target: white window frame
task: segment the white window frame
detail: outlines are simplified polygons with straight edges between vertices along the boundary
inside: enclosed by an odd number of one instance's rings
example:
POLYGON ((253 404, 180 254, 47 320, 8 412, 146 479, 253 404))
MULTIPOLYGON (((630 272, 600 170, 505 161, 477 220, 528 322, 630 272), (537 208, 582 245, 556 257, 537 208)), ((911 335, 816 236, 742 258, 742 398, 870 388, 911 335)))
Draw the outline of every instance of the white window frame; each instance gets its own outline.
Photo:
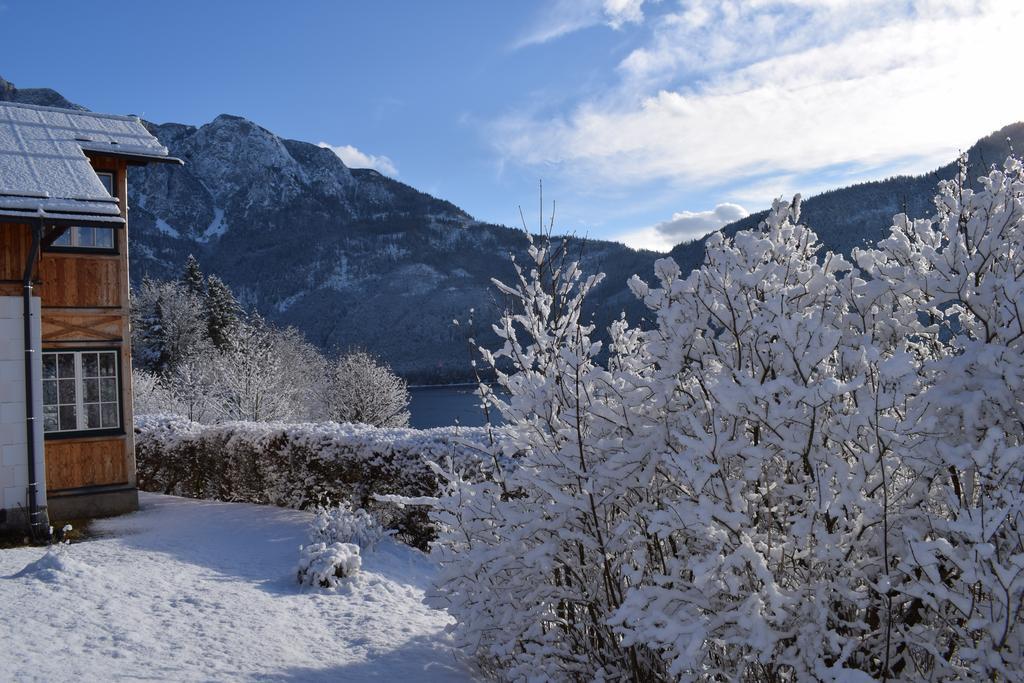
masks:
MULTIPOLYGON (((84 249, 102 251, 114 251, 117 246, 114 228, 94 227, 83 228, 78 226, 69 228, 50 246, 59 249, 84 249), (96 245, 96 236, 101 234, 109 235, 109 245, 96 245), (83 234, 93 235, 91 244, 83 244, 83 234), (90 231, 84 234, 83 230, 90 231)), ((97 171, 96 174, 100 179, 111 196, 116 196, 114 189, 115 173, 107 171, 97 171), (109 178, 109 183, 103 181, 109 178)))
POLYGON ((122 430, 122 394, 120 380, 120 361, 119 352, 114 349, 54 349, 43 352, 43 363, 49 355, 54 357, 55 369, 59 374, 59 355, 74 355, 74 383, 75 399, 74 403, 61 403, 59 399, 60 382, 62 378, 58 375, 53 378, 43 377, 44 388, 43 393, 44 406, 43 411, 44 434, 53 435, 87 432, 109 432, 122 430), (114 373, 110 376, 97 375, 89 378, 84 377, 82 355, 97 354, 97 374, 102 364, 100 356, 112 356, 114 373), (75 405, 75 427, 64 429, 60 429, 60 406, 75 405), (102 381, 111 379, 115 382, 114 401, 102 401, 102 381), (87 427, 87 405, 98 405, 99 426, 87 427), (97 400, 85 402, 85 383, 88 379, 97 382, 97 400), (57 429, 46 429, 46 414, 49 407, 57 407, 57 429), (55 382, 57 387, 57 403, 47 403, 45 387, 46 382, 55 382), (103 409, 104 405, 113 405, 115 409, 115 423, 103 425, 103 409))

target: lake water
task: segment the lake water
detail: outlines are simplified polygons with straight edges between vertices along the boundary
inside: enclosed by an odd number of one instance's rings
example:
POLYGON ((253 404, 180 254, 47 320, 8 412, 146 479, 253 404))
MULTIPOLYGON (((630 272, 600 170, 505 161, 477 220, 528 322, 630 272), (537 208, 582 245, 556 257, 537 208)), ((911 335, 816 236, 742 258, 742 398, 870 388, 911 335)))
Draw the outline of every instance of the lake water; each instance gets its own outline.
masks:
POLYGON ((475 385, 458 385, 456 386, 421 387, 410 388, 410 427, 422 429, 451 426, 457 424, 464 426, 482 426, 484 422, 483 412, 480 407, 475 385))

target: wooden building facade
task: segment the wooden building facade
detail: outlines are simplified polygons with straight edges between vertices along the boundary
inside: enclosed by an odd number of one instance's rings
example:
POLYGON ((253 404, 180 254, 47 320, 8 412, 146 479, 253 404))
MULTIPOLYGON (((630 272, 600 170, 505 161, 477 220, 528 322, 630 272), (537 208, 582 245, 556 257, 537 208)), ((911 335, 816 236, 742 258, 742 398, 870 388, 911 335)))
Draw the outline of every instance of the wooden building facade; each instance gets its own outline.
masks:
MULTIPOLYGON (((45 516, 54 521, 121 513, 138 508, 132 423, 131 348, 129 296, 127 176, 130 166, 156 160, 178 162, 134 119, 0 103, 0 307, 17 299, 29 317, 20 322, 39 341, 25 344, 25 335, 0 319, 0 352, 7 339, 7 353, 0 353, 0 373, 12 378, 18 369, 12 359, 23 345, 21 411, 17 410, 18 391, 0 395, 0 430, 6 471, 0 468, 0 524, 40 526, 45 516), (23 135, 16 135, 15 156, 4 148, 4 125, 61 141, 61 154, 75 156, 72 171, 88 187, 88 194, 76 194, 74 182, 53 181, 51 169, 30 161, 25 173, 23 135), (9 428, 24 419, 24 437, 9 428), (22 478, 19 457, 27 463, 22 478)), ((43 145, 40 155, 51 151, 43 145)))

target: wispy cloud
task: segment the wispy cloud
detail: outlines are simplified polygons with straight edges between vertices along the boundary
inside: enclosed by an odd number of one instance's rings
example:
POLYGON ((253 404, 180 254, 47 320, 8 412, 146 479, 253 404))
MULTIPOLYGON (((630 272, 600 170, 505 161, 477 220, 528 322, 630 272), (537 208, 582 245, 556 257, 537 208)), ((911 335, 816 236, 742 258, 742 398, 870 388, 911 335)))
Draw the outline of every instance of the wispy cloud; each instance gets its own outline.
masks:
POLYGON ((513 113, 494 123, 493 138, 502 158, 515 163, 559 169, 591 185, 621 186, 659 180, 700 187, 747 183, 770 176, 804 174, 846 163, 852 169, 878 169, 894 163, 923 171, 935 158, 955 155, 956 148, 1023 116, 1024 90, 1006 85, 1006 70, 994 67, 1017 42, 1024 22, 1024 5, 1012 0, 982 0, 967 3, 938 0, 892 3, 880 0, 783 0, 745 3, 689 2, 678 11, 655 18, 650 40, 619 63, 619 85, 578 104, 560 116, 543 118, 513 113))
POLYGON ((388 156, 367 154, 352 145, 333 145, 321 141, 318 146, 330 149, 350 168, 370 168, 389 176, 398 177, 398 171, 393 161, 388 156))
POLYGON ((645 0, 556 0, 546 5, 544 10, 535 17, 525 32, 513 43, 512 48, 517 49, 532 45, 545 43, 576 31, 602 24, 618 29, 627 24, 641 22, 643 18, 642 6, 645 0))
POLYGON ((653 226, 621 234, 614 238, 634 248, 668 252, 674 245, 700 238, 728 224, 745 217, 750 213, 743 207, 733 203, 721 203, 711 210, 701 211, 683 211, 674 213, 670 219, 660 222, 653 226))

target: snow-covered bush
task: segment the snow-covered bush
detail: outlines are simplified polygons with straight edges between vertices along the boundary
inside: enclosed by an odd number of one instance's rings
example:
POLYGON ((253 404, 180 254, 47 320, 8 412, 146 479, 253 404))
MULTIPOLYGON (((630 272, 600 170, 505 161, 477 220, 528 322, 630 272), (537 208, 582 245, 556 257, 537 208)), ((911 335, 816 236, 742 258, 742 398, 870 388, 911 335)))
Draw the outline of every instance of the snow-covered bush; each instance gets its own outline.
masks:
POLYGON ((354 509, 348 504, 341 504, 336 506, 321 506, 316 509, 310 532, 310 542, 315 543, 323 543, 330 544, 336 542, 351 543, 366 551, 372 551, 378 543, 390 534, 376 517, 364 509, 360 508, 354 509))
POLYGON ((163 385, 157 375, 137 368, 132 370, 132 389, 133 411, 135 415, 155 415, 159 414, 180 415, 183 408, 172 394, 163 385))
POLYGON ((244 322, 238 324, 226 349, 213 357, 217 397, 214 414, 221 420, 273 421, 303 419, 310 417, 313 408, 310 387, 321 378, 315 376, 322 359, 317 351, 293 328, 277 329, 255 314, 244 322))
POLYGON ((367 352, 356 350, 343 355, 335 361, 325 363, 325 375, 319 383, 319 391, 327 418, 336 422, 362 423, 380 427, 406 427, 409 420, 409 395, 405 381, 393 373, 388 366, 367 352))
POLYGON ((435 547, 443 569, 433 600, 456 617, 455 636, 487 668, 505 679, 727 680, 1013 679, 1023 664, 1024 548, 1021 533, 1024 486, 1024 170, 1013 158, 971 192, 964 177, 940 187, 935 217, 914 222, 897 215, 890 236, 874 249, 854 252, 856 267, 838 255, 821 253, 816 235, 799 221, 799 202, 777 202, 759 229, 709 238, 703 267, 684 275, 670 258, 656 263, 656 287, 634 279, 631 287, 655 315, 651 330, 613 324, 607 363, 595 361, 600 349, 578 311, 595 282, 548 242, 530 248, 533 262, 513 286, 497 285, 514 305, 498 327, 504 346, 481 351, 510 397, 487 396, 508 424, 496 437, 495 449, 520 451, 519 466, 488 481, 473 481, 436 466, 446 490, 432 513, 441 533, 435 547))
POLYGON ((365 425, 325 423, 295 424, 236 422, 208 426, 169 416, 143 416, 135 421, 138 482, 141 489, 191 497, 278 505, 306 509, 330 500, 370 511, 405 542, 424 549, 435 533, 424 508, 404 508, 378 502, 374 496, 391 494, 406 497, 437 496, 441 486, 429 463, 451 461, 473 481, 486 477, 490 461, 481 458, 482 429, 451 428, 427 430, 373 428, 365 425))
POLYGON ((934 217, 920 221, 897 215, 890 236, 875 249, 856 252, 858 263, 898 301, 906 332, 920 341, 922 361, 916 367, 925 385, 907 409, 903 423, 914 442, 896 454, 900 467, 895 485, 887 581, 892 586, 886 658, 892 673, 948 679, 1014 680, 1024 665, 1024 368, 1024 167, 1019 159, 1010 158, 972 190, 966 177, 966 159, 961 159, 959 177, 941 184, 934 217))
POLYGON ((300 557, 297 569, 297 579, 300 585, 328 588, 337 588, 344 578, 350 577, 357 573, 361 567, 360 547, 354 544, 338 542, 328 543, 310 543, 300 548, 300 557))

